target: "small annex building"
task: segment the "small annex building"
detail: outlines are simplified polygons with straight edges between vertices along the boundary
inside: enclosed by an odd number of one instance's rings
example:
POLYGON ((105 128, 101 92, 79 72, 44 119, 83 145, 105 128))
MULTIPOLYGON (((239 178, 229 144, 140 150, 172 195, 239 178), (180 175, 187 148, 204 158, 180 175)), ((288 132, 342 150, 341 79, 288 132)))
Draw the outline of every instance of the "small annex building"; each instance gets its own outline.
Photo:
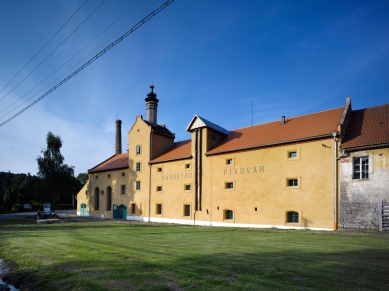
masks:
POLYGON ((116 146, 114 155, 88 171, 89 180, 77 196, 77 214, 105 218, 211 226, 234 226, 241 227, 310 229, 333 230, 338 228, 339 210, 345 207, 344 200, 339 208, 339 186, 344 187, 339 178, 339 164, 346 165, 339 156, 339 148, 349 135, 346 129, 347 122, 352 123, 351 100, 347 98, 345 106, 302 116, 283 118, 276 121, 229 131, 203 117, 196 115, 190 120, 186 129, 192 135, 189 140, 175 142, 175 136, 166 126, 157 124, 157 109, 159 101, 152 85, 146 99, 146 119, 138 115, 128 134, 128 153, 121 153, 117 141, 121 136, 121 121, 116 121, 116 146))
POLYGON ((342 154, 340 158, 340 229, 372 229, 389 230, 389 104, 385 105, 352 111, 347 127, 347 130, 341 145, 342 154))

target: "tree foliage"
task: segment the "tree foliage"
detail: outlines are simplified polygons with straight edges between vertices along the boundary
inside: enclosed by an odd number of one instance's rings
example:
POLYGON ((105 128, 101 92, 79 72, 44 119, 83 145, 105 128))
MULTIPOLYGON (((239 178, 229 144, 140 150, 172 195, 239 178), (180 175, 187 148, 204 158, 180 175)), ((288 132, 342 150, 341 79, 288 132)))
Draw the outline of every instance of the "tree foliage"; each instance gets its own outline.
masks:
POLYGON ((47 144, 47 148, 42 151, 43 157, 37 157, 38 169, 38 176, 44 181, 40 197, 40 200, 51 203, 53 207, 62 200, 67 197, 70 203, 73 194, 78 185, 75 185, 74 171, 74 167, 63 163, 64 159, 60 151, 63 142, 59 136, 55 136, 52 132, 48 132, 46 139, 47 144))
POLYGON ((88 174, 86 173, 79 173, 76 178, 78 179, 76 180, 79 180, 82 185, 85 185, 87 182, 89 178, 88 174))

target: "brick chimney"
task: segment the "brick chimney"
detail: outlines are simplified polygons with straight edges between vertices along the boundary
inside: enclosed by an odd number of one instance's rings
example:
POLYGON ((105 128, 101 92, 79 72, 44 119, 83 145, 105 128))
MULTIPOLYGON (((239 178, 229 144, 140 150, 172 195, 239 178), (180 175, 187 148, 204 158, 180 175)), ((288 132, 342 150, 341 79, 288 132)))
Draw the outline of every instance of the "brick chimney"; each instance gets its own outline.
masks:
POLYGON ((157 125, 157 109, 159 100, 156 98, 157 96, 158 95, 153 92, 154 86, 152 86, 154 85, 150 86, 151 90, 151 92, 147 94, 147 98, 145 98, 146 104, 146 120, 151 123, 157 125))
POLYGON ((122 122, 121 120, 117 120, 115 121, 116 125, 116 129, 115 142, 115 154, 121 154, 122 152, 122 148, 121 131, 121 126, 122 122))

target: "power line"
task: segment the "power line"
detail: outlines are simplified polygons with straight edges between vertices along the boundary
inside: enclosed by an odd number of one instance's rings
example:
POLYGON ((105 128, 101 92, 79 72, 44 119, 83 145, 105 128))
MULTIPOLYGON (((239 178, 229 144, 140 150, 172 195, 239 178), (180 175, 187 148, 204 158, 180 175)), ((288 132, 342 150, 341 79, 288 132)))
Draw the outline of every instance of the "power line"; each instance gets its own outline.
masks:
POLYGON ((87 1, 88 0, 85 0, 85 1, 71 16, 58 30, 42 47, 27 63, 23 66, 9 82, 3 87, 0 91, 1 92, 12 82, 27 65, 38 55, 55 36, 59 33, 62 29, 73 17, 84 5, 87 1))
MULTIPOLYGON (((19 101, 52 76, 64 66, 87 47, 107 30, 114 24, 129 11, 137 4, 141 1, 139 0, 136 2, 131 6, 114 21, 100 33, 86 45, 80 50, 65 62, 47 77, 34 87, 18 99, 0 111, 0 113, 11 107, 13 105, 19 101)), ((119 32, 117 32, 96 49, 90 53, 75 65, 68 70, 48 85, 35 94, 33 95, 22 103, 17 106, 4 114, 0 117, 1 118, 5 116, 16 109, 41 92, 46 88, 68 72, 81 62, 88 56, 94 52, 115 35, 119 32)), ((155 1, 155 2, 143 10, 143 11, 130 21, 131 22, 135 19, 147 9, 158 1, 158 0, 155 1)))
POLYGON ((105 1, 106 0, 104 0, 83 20, 63 41, 39 64, 23 79, 14 87, 2 98, 0 100, 1 101, 6 97, 16 88, 27 78, 39 67, 58 49, 75 31, 77 31, 80 26, 97 10, 105 1))
POLYGON ((168 0, 163 4, 141 20, 129 30, 115 41, 109 45, 88 61, 75 71, 49 90, 36 100, 20 111, 19 112, 0 124, 0 128, 1 127, 31 107, 59 87, 73 77, 92 63, 108 51, 113 47, 119 43, 129 35, 140 27, 160 12, 175 0, 168 0))

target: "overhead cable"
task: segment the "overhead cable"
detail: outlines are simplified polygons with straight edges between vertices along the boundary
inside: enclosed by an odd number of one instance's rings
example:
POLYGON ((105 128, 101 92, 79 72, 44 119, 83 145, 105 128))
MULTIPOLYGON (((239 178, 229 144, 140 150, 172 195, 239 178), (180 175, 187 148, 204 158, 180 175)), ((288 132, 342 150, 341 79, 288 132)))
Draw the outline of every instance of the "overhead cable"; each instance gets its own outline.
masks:
POLYGON ((105 1, 106 0, 103 0, 85 19, 64 39, 64 40, 38 65, 23 79, 14 87, 2 98, 0 100, 1 101, 6 97, 16 88, 26 79, 39 67, 58 49, 75 31, 77 31, 80 26, 97 10, 105 1))
POLYGON ((0 91, 1 92, 12 82, 27 65, 38 55, 55 36, 59 33, 62 29, 73 17, 83 6, 87 1, 87 0, 84 1, 84 2, 71 16, 58 30, 42 47, 27 63, 23 66, 9 82, 3 87, 0 91))
MULTIPOLYGON (((80 53, 100 36, 114 24, 129 11, 137 4, 141 1, 139 0, 136 2, 131 6, 121 15, 107 27, 79 51, 70 58, 59 67, 47 77, 34 87, 18 99, 0 111, 0 113, 4 111, 19 101, 48 79, 52 76, 58 71, 65 65, 80 53)), ((5 116, 16 109, 41 92, 46 88, 52 84, 72 69, 88 56, 98 49, 98 48, 102 46, 101 44, 100 46, 85 57, 75 65, 68 70, 59 77, 55 79, 55 80, 35 94, 33 95, 22 103, 12 109, 6 113, 1 116, 0 117, 1 118, 5 116)), ((140 13, 141 15, 145 10, 151 6, 149 6, 144 10, 140 13)), ((132 20, 136 19, 139 15, 139 13, 134 19, 132 20)), ((106 40, 103 44, 107 42, 106 40)), ((109 39, 112 38, 111 36, 109 39)))
POLYGON ((115 41, 109 45, 75 71, 45 93, 40 97, 23 109, 16 114, 11 117, 0 124, 0 128, 1 127, 25 111, 41 100, 77 74, 88 66, 108 51, 119 43, 129 35, 140 27, 160 12, 175 0, 168 0, 163 4, 159 7, 153 11, 140 21, 124 34, 115 41))

